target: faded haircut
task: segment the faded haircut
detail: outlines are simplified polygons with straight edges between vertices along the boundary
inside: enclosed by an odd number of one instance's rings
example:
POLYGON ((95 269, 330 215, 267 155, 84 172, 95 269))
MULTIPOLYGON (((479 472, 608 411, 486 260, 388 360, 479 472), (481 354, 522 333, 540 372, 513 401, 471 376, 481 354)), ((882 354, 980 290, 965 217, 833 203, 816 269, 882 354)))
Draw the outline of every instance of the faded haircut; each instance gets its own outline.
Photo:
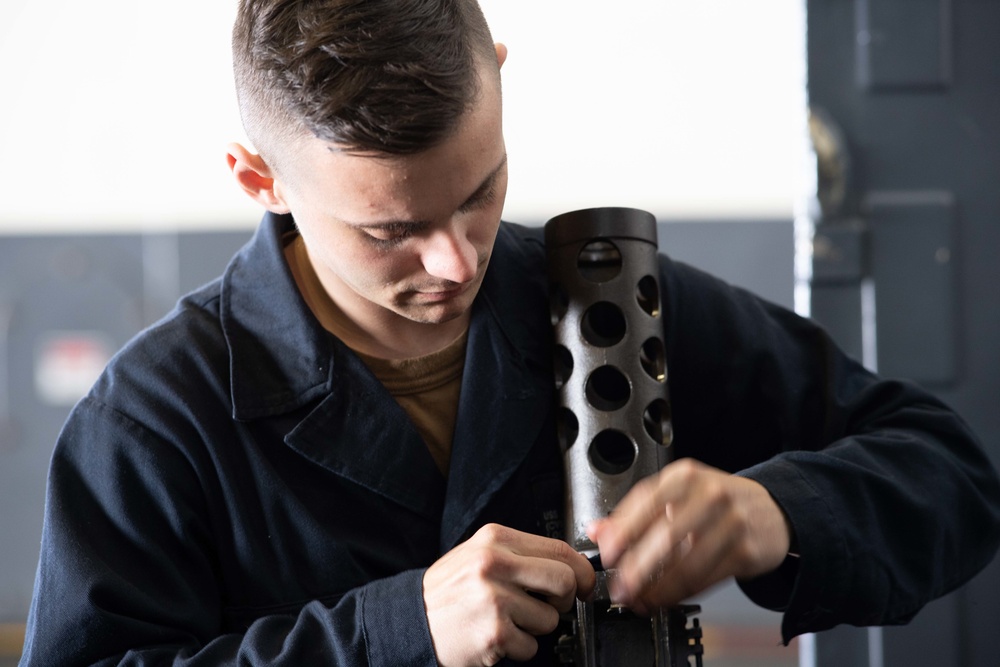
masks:
POLYGON ((281 152, 297 139, 310 134, 350 152, 408 156, 425 150, 445 140, 478 95, 480 63, 496 65, 492 37, 477 0, 241 0, 233 31, 234 74, 241 116, 249 139, 271 167, 280 171, 281 152))

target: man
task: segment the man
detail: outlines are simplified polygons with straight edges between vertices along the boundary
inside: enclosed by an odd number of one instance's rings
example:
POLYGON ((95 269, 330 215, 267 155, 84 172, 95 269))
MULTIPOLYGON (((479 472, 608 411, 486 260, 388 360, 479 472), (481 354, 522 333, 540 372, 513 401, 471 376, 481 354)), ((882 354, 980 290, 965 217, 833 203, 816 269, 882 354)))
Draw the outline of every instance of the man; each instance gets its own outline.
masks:
MULTIPOLYGON (((238 184, 268 211, 254 239, 235 257, 221 279, 185 298, 169 316, 126 346, 70 417, 53 455, 41 559, 22 664, 489 665, 504 659, 549 664, 557 617, 594 586, 592 566, 548 530, 562 506, 561 462, 555 438, 551 349, 542 243, 537 231, 499 222, 507 183, 499 72, 507 50, 494 44, 475 0, 243 0, 234 31, 234 58, 241 113, 256 151, 234 144, 227 159, 238 184)), ((669 605, 733 575, 756 602, 784 611, 783 636, 847 624, 904 623, 929 600, 960 585, 990 560, 1000 538, 1000 490, 995 474, 962 421, 914 386, 877 379, 843 356, 814 325, 663 256, 664 322, 680 460, 635 488, 611 516, 589 527, 606 564, 622 570, 615 598, 641 612, 669 605)))

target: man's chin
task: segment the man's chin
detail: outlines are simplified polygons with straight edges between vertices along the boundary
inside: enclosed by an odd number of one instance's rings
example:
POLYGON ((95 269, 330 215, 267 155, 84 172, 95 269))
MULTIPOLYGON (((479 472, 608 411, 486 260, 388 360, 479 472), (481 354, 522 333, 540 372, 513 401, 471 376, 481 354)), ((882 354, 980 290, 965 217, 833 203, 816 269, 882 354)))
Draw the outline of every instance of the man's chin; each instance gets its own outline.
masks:
POLYGON ((433 325, 446 323, 466 315, 471 307, 478 289, 469 289, 453 297, 439 300, 432 298, 423 298, 419 295, 394 309, 397 314, 414 322, 433 325))
POLYGON ((429 307, 425 306, 424 307, 408 309, 400 314, 410 320, 417 323, 430 325, 443 324, 453 321, 461 317, 468 311, 467 307, 463 308, 457 307, 453 304, 446 305, 437 305, 429 307))

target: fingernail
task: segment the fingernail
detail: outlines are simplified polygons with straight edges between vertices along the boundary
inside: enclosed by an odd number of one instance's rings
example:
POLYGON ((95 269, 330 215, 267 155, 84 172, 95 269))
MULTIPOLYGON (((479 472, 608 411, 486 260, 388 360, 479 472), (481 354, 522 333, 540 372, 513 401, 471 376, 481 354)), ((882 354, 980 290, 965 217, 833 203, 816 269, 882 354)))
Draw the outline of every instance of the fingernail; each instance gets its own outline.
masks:
POLYGON ((600 531, 600 520, 596 520, 589 523, 585 528, 585 532, 589 538, 593 541, 597 541, 597 536, 600 531))
POLYGON ((631 599, 628 589, 624 583, 616 570, 610 570, 608 580, 608 592, 613 604, 626 606, 630 603, 631 599))

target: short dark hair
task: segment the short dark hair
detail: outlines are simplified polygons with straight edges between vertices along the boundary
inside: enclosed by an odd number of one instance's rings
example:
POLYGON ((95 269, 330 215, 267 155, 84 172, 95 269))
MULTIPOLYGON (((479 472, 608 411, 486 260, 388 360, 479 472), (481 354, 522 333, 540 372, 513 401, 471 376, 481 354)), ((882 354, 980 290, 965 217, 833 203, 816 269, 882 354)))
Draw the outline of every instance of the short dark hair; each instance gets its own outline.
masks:
POLYGON ((241 0, 233 31, 234 74, 241 115, 247 135, 267 162, 275 159, 279 144, 309 133, 351 152, 408 155, 425 150, 446 139, 479 93, 479 63, 496 63, 490 31, 476 0, 241 0))

